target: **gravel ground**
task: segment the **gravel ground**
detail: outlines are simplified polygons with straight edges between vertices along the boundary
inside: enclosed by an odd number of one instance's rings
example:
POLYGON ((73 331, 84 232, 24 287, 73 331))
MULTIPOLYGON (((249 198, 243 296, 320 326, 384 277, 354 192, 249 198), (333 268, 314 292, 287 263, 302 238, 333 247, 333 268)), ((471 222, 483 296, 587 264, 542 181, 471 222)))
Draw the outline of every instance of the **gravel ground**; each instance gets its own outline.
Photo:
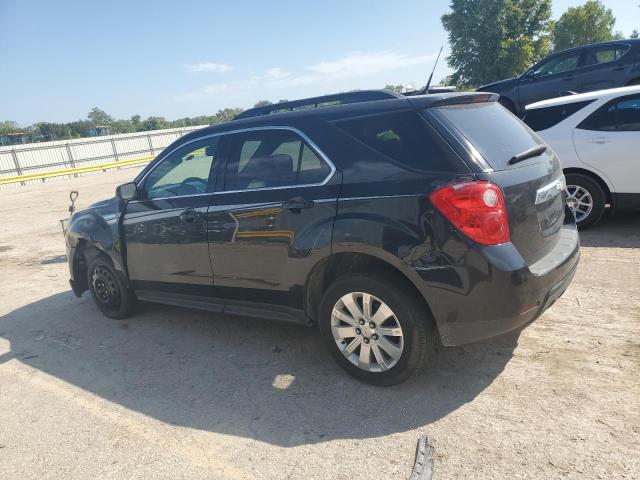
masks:
POLYGON ((425 433, 436 441, 435 469, 437 478, 570 478, 640 478, 640 213, 618 214, 582 234, 582 261, 572 286, 551 309, 524 331, 479 344, 439 350, 423 371, 403 385, 385 389, 359 384, 336 367, 322 347, 316 329, 215 315, 162 306, 146 305, 128 321, 112 321, 100 315, 87 294, 77 300, 70 291, 64 245, 58 221, 66 216, 68 190, 80 189, 79 207, 112 195, 116 185, 130 179, 137 170, 131 169, 0 191, 0 451, 0 479, 85 479, 89 478, 246 479, 316 478, 327 479, 401 479, 410 477, 417 437, 425 433))

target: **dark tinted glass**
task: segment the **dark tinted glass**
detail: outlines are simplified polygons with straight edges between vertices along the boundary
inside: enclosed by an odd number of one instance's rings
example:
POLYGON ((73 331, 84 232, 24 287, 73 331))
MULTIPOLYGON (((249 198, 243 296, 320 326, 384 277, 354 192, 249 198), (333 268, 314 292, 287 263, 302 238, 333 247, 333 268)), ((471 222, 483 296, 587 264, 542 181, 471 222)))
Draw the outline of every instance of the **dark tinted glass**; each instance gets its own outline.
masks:
POLYGON ((336 122, 337 126, 368 147, 398 163, 409 168, 424 171, 457 171, 459 163, 451 149, 426 123, 415 111, 390 113, 347 120, 336 122))
POLYGON ((575 51, 556 56, 537 66, 534 71, 534 76, 540 77, 563 73, 569 71, 576 69, 578 66, 581 53, 580 51, 575 51))
POLYGON ((622 98, 606 104, 584 120, 577 128, 586 130, 603 131, 640 131, 640 96, 635 95, 622 98))
POLYGON ((287 130, 275 129, 273 130, 259 130, 232 135, 226 171, 225 190, 240 190, 289 186, 320 183, 325 180, 331 170, 330 166, 294 132, 287 130))
POLYGON ((640 97, 624 100, 617 104, 617 129, 620 131, 640 131, 640 97))
POLYGON ((591 103, 593 100, 578 102, 528 110, 523 120, 529 127, 535 131, 540 131, 551 128, 591 103))
POLYGON ((479 152, 494 170, 508 168, 507 162, 515 155, 542 143, 540 139, 517 118, 496 102, 483 102, 452 105, 441 107, 437 109, 479 152))

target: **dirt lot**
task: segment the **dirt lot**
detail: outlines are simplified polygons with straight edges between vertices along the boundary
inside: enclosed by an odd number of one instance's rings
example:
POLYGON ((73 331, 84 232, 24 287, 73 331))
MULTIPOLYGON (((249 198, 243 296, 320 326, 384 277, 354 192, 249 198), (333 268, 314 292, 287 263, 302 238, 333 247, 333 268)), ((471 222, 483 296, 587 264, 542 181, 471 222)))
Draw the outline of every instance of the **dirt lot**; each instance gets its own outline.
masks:
POLYGON ((618 214, 583 234, 582 260, 572 287, 552 308, 523 332, 480 344, 440 350, 421 373, 405 384, 384 390, 357 383, 335 366, 323 348, 315 329, 220 316, 148 304, 129 321, 111 321, 100 315, 87 294, 78 300, 69 290, 64 246, 58 220, 65 217, 70 188, 80 189, 80 207, 113 194, 116 185, 134 176, 134 169, 44 184, 0 191, 0 478, 5 479, 117 478, 192 479, 310 478, 335 479, 408 479, 418 436, 427 434, 436 440, 435 466, 437 478, 604 478, 640 478, 640 214, 618 214))

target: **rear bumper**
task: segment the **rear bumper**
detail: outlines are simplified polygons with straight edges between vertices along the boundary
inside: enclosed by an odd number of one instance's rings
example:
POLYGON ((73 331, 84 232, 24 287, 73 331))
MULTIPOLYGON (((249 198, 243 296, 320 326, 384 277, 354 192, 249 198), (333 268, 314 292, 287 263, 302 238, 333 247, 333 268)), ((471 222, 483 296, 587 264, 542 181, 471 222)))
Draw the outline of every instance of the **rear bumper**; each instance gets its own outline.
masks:
MULTIPOLYGON (((525 265, 517 250, 510 244, 469 250, 460 266, 451 267, 447 273, 448 280, 446 285, 440 280, 437 285, 438 291, 434 293, 434 275, 427 275, 423 291, 436 319, 443 345, 457 345, 474 342, 503 334, 522 327, 536 319, 558 299, 569 286, 575 274, 580 257, 578 232, 573 225, 566 225, 563 229, 561 238, 554 250, 534 265, 525 265)), ((439 271, 437 275, 442 280, 444 272, 439 271)))

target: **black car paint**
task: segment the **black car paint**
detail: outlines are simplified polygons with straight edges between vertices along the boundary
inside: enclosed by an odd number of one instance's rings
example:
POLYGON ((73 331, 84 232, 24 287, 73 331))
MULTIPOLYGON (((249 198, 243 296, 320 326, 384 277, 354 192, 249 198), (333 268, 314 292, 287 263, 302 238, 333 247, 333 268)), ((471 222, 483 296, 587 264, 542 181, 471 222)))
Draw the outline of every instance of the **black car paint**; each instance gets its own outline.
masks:
POLYGON ((478 91, 496 93, 513 106, 517 115, 524 115, 526 105, 539 101, 564 95, 570 92, 581 93, 603 89, 625 86, 640 81, 640 39, 626 39, 587 45, 566 50, 549 55, 518 77, 498 81, 479 87, 478 91), (553 58, 573 51, 580 52, 580 62, 577 69, 553 75, 542 77, 532 77, 531 73, 541 64, 553 58), (584 65, 587 51, 610 45, 629 45, 629 50, 619 60, 597 65, 584 65))
MULTIPOLYGON (((397 164, 357 142, 351 141, 333 123, 341 119, 401 110, 420 112, 439 100, 455 97, 447 94, 417 98, 386 100, 245 119, 191 133, 173 143, 136 177, 137 183, 174 148, 199 137, 242 129, 269 126, 289 127, 305 133, 334 164, 337 170, 326 184, 310 187, 292 187, 260 191, 226 192, 217 189, 195 197, 129 202, 125 209, 114 200, 73 215, 67 236, 72 286, 78 296, 88 287, 81 271, 81 257, 102 253, 111 257, 117 270, 142 300, 306 323, 315 318, 316 290, 327 263, 344 255, 359 255, 398 272, 421 294, 435 319, 444 345, 461 344, 509 331, 535 319, 569 284, 580 254, 577 233, 561 246, 543 240, 527 249, 526 228, 516 247, 513 243, 487 247, 476 244, 461 234, 433 208, 427 195, 440 185, 467 179, 483 179, 497 182, 512 199, 508 216, 514 227, 531 220, 536 188, 561 174, 556 156, 551 153, 505 172, 486 172, 486 163, 468 154, 462 141, 454 146, 459 158, 450 172, 414 171, 397 164), (179 215, 190 208, 201 213, 196 224, 181 225, 179 215), (537 276, 530 265, 553 258, 552 269, 537 276), (286 207, 293 198, 306 208, 286 207), (153 270, 140 274, 141 263, 153 270), (523 314, 522 307, 534 305, 523 314)), ((459 134, 447 130, 433 118, 423 115, 446 143, 454 143, 459 134)), ((562 232, 576 231, 570 213, 561 219, 562 232)))

